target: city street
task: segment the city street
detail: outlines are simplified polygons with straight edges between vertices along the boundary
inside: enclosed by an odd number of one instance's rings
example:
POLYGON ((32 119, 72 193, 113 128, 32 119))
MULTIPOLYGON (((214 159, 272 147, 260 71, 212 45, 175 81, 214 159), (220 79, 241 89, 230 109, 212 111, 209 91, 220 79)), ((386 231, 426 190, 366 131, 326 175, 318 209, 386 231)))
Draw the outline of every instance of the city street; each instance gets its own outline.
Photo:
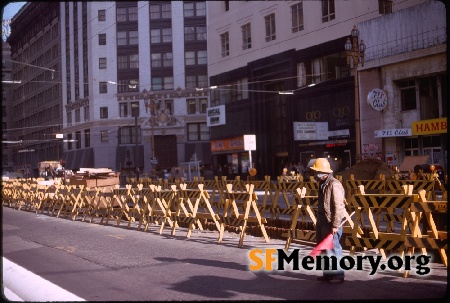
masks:
MULTIPOLYGON (((246 236, 243 248, 238 248, 238 235, 226 232, 223 243, 217 243, 218 232, 212 231, 194 231, 190 238, 186 238, 186 228, 179 228, 174 236, 170 236, 170 230, 167 226, 161 235, 157 234, 159 226, 152 225, 147 232, 137 231, 134 223, 129 230, 123 221, 119 227, 111 220, 107 226, 99 224, 99 219, 91 223, 52 217, 3 207, 2 236, 3 257, 12 262, 19 265, 80 298, 89 301, 230 300, 428 300, 438 300, 447 295, 447 268, 437 263, 427 264, 432 269, 429 274, 420 276, 413 265, 409 278, 403 278, 400 272, 385 270, 370 276, 370 264, 364 264, 364 270, 350 270, 346 272, 346 282, 336 285, 315 281, 322 271, 300 269, 295 270, 289 265, 287 270, 251 271, 248 266, 252 263, 248 256, 250 250, 255 248, 268 249, 283 249, 285 242, 280 239, 265 243, 262 238, 246 236)), ((28 292, 32 285, 3 285, 22 298, 33 295, 28 292)), ((290 249, 300 249, 300 258, 306 256, 313 248, 293 243, 290 249)), ((372 250, 365 255, 375 254, 372 250)), ((50 294, 48 300, 53 300, 50 294)))

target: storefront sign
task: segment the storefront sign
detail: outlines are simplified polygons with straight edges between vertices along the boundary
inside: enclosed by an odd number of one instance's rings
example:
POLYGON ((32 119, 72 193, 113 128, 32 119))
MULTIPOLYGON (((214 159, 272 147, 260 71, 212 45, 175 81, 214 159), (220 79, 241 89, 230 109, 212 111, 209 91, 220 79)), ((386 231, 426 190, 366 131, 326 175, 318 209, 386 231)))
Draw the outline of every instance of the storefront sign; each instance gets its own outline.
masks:
POLYGON ((245 135, 243 136, 244 140, 244 149, 247 151, 255 151, 256 149, 256 136, 254 135, 245 135))
POLYGON ((294 134, 294 140, 328 140, 328 122, 293 122, 294 134))
POLYGON ((215 107, 207 108, 207 126, 209 127, 221 125, 225 125, 226 124, 225 109, 225 105, 220 105, 215 107))
POLYGON ((427 135, 434 134, 447 133, 447 119, 446 117, 444 118, 432 119, 428 120, 424 120, 413 122, 411 125, 412 131, 412 135, 427 135))
POLYGON ((392 129, 378 130, 374 131, 374 138, 391 137, 398 137, 411 136, 412 134, 412 130, 407 128, 402 128, 404 129, 392 129))
POLYGON ((349 129, 343 129, 341 130, 329 131, 328 134, 329 139, 346 138, 348 138, 350 136, 350 132, 349 129))
POLYGON ((367 101, 369 105, 370 105, 372 109, 379 111, 383 110, 387 105, 387 96, 385 92, 383 90, 376 88, 377 89, 372 89, 368 94, 367 101))
POLYGON ((241 137, 230 138, 232 139, 215 140, 211 141, 211 152, 232 151, 244 150, 244 143, 243 136, 239 136, 241 137))

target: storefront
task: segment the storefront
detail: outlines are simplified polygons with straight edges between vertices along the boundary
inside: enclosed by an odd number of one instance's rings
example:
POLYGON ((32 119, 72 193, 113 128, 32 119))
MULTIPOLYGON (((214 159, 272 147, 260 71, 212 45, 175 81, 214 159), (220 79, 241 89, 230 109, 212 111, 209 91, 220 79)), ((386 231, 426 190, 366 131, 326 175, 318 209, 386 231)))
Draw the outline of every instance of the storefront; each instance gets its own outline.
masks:
POLYGON ((234 179, 238 174, 241 178, 245 178, 248 173, 250 165, 249 152, 244 150, 244 139, 242 135, 237 137, 229 138, 218 140, 211 140, 211 150, 213 161, 213 165, 217 176, 227 176, 227 179, 234 179))

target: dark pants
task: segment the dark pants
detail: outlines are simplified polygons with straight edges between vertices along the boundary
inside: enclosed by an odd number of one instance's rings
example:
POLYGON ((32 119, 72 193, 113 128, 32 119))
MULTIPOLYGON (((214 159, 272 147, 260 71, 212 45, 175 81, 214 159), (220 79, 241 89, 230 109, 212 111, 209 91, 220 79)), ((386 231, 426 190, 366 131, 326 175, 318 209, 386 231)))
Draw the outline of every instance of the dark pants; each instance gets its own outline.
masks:
MULTIPOLYGON (((344 277, 344 272, 339 266, 339 262, 343 255, 341 246, 340 241, 342 234, 342 225, 336 234, 333 235, 333 241, 334 249, 330 250, 326 250, 320 254, 322 255, 331 256, 336 256, 337 258, 338 270, 324 270, 323 273, 324 276, 335 276, 344 277)), ((332 224, 327 222, 325 218, 321 220, 318 217, 316 228, 316 243, 320 244, 319 243, 331 233, 332 224)), ((330 263, 330 269, 331 267, 331 261, 330 263)), ((322 264, 322 268, 325 266, 322 264)))

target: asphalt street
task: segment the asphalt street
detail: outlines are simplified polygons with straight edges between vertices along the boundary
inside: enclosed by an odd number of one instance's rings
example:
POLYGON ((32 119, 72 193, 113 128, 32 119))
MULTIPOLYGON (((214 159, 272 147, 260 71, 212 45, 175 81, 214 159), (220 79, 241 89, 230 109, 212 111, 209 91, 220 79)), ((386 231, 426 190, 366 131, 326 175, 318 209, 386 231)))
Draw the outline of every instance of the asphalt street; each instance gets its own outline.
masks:
MULTIPOLYGON (((268 243, 264 243, 263 238, 246 236, 243 248, 238 248, 238 235, 226 232, 222 243, 217 243, 218 232, 195 230, 188 239, 185 228, 178 228, 175 235, 170 235, 170 229, 166 226, 160 236, 158 226, 152 225, 147 232, 137 231, 134 223, 129 230, 123 221, 119 227, 111 220, 108 226, 100 225, 98 219, 92 223, 71 220, 2 207, 2 247, 3 257, 75 296, 86 301, 142 301, 245 300, 420 300, 448 301, 448 269, 441 264, 431 263, 426 266, 432 270, 427 275, 418 275, 414 264, 408 278, 403 278, 401 272, 385 269, 370 276, 371 268, 369 262, 365 262, 362 270, 346 270, 346 281, 338 285, 315 281, 322 271, 303 269, 301 261, 299 270, 294 269, 291 262, 284 270, 276 270, 277 262, 271 263, 276 269, 254 271, 248 266, 257 264, 248 257, 251 250, 258 249, 283 249, 285 241, 273 239, 268 243)), ((3 266, 3 284, 7 291, 11 291, 20 298, 29 298, 38 292, 31 287, 33 283, 23 280, 6 279, 6 275, 12 275, 3 266)), ((313 248, 293 243, 290 250, 299 249, 299 260, 303 260, 313 248)), ((375 256, 375 251, 367 251, 365 256, 375 256)), ((52 301, 50 293, 47 301, 52 301)))

